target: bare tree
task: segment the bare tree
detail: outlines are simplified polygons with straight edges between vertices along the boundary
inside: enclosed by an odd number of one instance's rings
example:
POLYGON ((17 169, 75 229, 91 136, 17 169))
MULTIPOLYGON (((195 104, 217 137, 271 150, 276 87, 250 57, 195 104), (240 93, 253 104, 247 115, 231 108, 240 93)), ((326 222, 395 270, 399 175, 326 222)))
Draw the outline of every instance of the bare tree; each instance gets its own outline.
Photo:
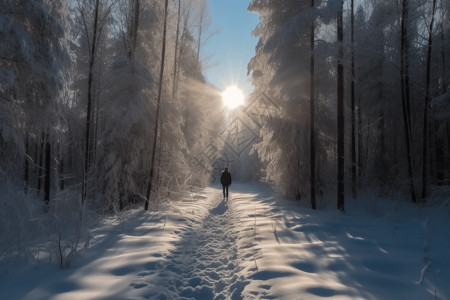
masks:
POLYGON ((42 179, 43 165, 44 152, 45 140, 45 135, 42 131, 41 135, 40 144, 39 154, 38 173, 37 191, 37 195, 39 196, 41 188, 42 179))
MULTIPOLYGON (((315 40, 315 21, 313 18, 311 21, 310 44, 310 168, 311 176, 310 181, 311 205, 312 209, 316 209, 316 198, 315 200, 316 192, 316 170, 315 162, 316 158, 315 131, 315 86, 314 82, 315 78, 314 52, 315 40)), ((314 0, 311 0, 311 8, 314 9, 314 0)))
POLYGON ((337 152, 338 160, 338 193, 337 208, 342 211, 344 211, 344 177, 345 173, 344 158, 345 155, 344 150, 344 130, 345 132, 344 123, 344 78, 343 55, 343 0, 342 0, 340 4, 338 13, 337 22, 338 55, 337 76, 337 108, 338 130, 338 148, 337 152))
POLYGON ((401 49, 400 53, 401 57, 401 88, 402 102, 405 137, 407 156, 408 172, 410 188, 411 202, 417 202, 415 190, 414 177, 413 173, 412 150, 411 118, 410 101, 409 78, 409 49, 408 26, 408 0, 402 0, 401 30, 401 49))
POLYGON ((148 210, 150 196, 151 196, 155 165, 156 147, 158 140, 158 130, 160 110, 161 103, 163 82, 165 62, 166 42, 167 25, 168 5, 168 0, 165 0, 164 11, 164 19, 163 32, 162 43, 161 58, 159 79, 158 92, 157 104, 155 122, 155 126, 153 143, 151 160, 150 173, 147 190, 146 197, 145 206, 145 210, 148 210))
POLYGON ((428 158, 428 108, 430 104, 430 83, 431 71, 430 73, 431 65, 431 57, 433 38, 433 28, 435 16, 436 0, 433 0, 431 15, 431 19, 429 27, 429 32, 427 50, 426 73, 425 101, 424 102, 423 133, 423 137, 422 174, 422 196, 421 194, 422 201, 425 201, 427 194, 427 180, 428 158))
POLYGON ((51 143, 50 139, 49 130, 47 130, 47 132, 45 140, 45 171, 44 192, 44 201, 46 206, 48 206, 50 199, 51 174, 51 143))
POLYGON ((351 22, 351 161, 352 167, 351 165, 352 173, 352 195, 355 200, 357 193, 357 172, 356 149, 356 123, 355 100, 355 67, 354 44, 355 46, 354 37, 354 0, 351 0, 351 10, 350 14, 351 22))
POLYGON ((177 84, 178 78, 177 79, 178 69, 177 71, 178 65, 178 59, 179 47, 180 35, 181 15, 181 0, 178 0, 177 19, 176 31, 175 40, 174 59, 173 80, 172 93, 172 97, 175 97, 177 88, 177 84))
POLYGON ((94 85, 95 73, 95 67, 97 63, 100 38, 103 30, 106 23, 107 17, 110 13, 115 1, 111 2, 108 6, 100 0, 95 0, 94 5, 94 11, 92 24, 88 24, 88 18, 84 9, 89 11, 89 7, 79 7, 79 12, 82 20, 89 53, 88 60, 88 72, 87 76, 88 80, 87 93, 87 103, 85 129, 84 165, 82 179, 82 204, 84 205, 87 195, 87 181, 92 160, 91 151, 92 144, 97 142, 92 140, 93 113, 92 111, 95 107, 95 89, 94 85), (100 16, 100 9, 105 8, 102 14, 100 16))
POLYGON ((199 0, 197 3, 197 13, 195 17, 194 30, 194 35, 196 42, 197 63, 197 69, 195 73, 201 72, 200 60, 201 50, 202 46, 212 37, 219 31, 215 30, 209 30, 211 26, 212 22, 209 16, 209 9, 207 0, 199 0))
POLYGON ((90 164, 89 163, 89 159, 91 123, 91 110, 93 101, 93 97, 92 93, 93 87, 94 67, 96 55, 97 45, 98 23, 99 10, 100 0, 96 0, 95 5, 94 11, 93 32, 92 41, 90 41, 89 66, 88 76, 87 105, 87 109, 85 131, 85 140, 84 167, 82 183, 82 204, 84 204, 86 197, 87 191, 87 178, 89 171, 90 164))
POLYGON ((211 22, 207 17, 206 10, 207 12, 207 2, 203 0, 199 1, 198 14, 198 18, 196 26, 197 42, 197 61, 199 61, 201 45, 202 45, 203 36, 208 27, 210 26, 211 22))
POLYGON ((129 59, 133 59, 134 58, 134 54, 137 46, 137 39, 139 27, 140 4, 140 0, 134 0, 130 1, 130 8, 129 6, 130 14, 130 21, 128 25, 128 35, 129 41, 128 45, 127 54, 129 59))
MULTIPOLYGON (((437 172, 437 181, 438 185, 444 184, 445 178, 445 174, 446 166, 444 156, 444 138, 438 134, 438 129, 443 126, 441 121, 435 119, 435 126, 437 135, 436 140, 436 146, 437 172)), ((444 29, 444 22, 440 21, 440 39, 441 41, 440 54, 442 62, 442 77, 443 81, 442 88, 442 93, 445 94, 447 93, 446 56, 444 29)), ((446 126, 447 136, 447 151, 450 152, 450 131, 449 124, 448 121, 446 126)), ((445 20, 445 15, 443 11, 442 13, 441 20, 445 20)))
POLYGON ((25 141, 25 146, 24 165, 24 192, 26 195, 28 191, 29 179, 29 154, 30 150, 29 143, 30 137, 28 131, 26 132, 25 141))

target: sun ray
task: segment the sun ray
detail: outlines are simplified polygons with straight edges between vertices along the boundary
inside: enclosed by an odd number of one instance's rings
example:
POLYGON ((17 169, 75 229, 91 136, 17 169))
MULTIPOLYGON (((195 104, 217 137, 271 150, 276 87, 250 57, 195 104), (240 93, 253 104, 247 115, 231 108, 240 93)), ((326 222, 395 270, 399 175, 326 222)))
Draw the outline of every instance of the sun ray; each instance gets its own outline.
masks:
POLYGON ((229 109, 233 110, 234 109, 244 104, 244 101, 245 97, 243 93, 238 87, 234 86, 231 86, 227 88, 222 92, 222 97, 223 105, 229 109))

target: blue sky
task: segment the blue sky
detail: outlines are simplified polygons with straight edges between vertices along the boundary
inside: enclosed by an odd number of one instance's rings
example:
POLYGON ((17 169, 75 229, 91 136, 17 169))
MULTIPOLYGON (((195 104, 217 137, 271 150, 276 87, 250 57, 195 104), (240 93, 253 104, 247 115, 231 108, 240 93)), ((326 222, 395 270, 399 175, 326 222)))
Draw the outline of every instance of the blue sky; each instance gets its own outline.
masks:
POLYGON ((220 90, 224 90, 228 86, 235 84, 247 94, 252 91, 250 81, 247 77, 247 65, 249 61, 254 55, 254 51, 257 39, 252 37, 251 33, 258 23, 258 15, 247 11, 250 0, 209 0, 210 13, 212 21, 211 30, 220 30, 203 47, 201 55, 202 59, 206 59, 204 72, 207 82, 220 90))

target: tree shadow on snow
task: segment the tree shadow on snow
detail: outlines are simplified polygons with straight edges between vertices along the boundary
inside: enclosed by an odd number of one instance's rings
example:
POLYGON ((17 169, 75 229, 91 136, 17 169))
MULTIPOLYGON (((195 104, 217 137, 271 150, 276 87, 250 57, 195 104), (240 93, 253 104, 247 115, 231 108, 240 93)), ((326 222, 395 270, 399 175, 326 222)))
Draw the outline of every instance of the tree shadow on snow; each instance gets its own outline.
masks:
MULTIPOLYGON (((414 278, 419 277, 420 263, 412 260, 412 255, 405 248, 397 247, 395 239, 389 238, 392 234, 392 228, 380 221, 375 223, 336 211, 314 210, 303 207, 299 202, 284 200, 269 192, 270 188, 259 187, 246 189, 246 185, 237 185, 234 190, 244 193, 253 193, 255 197, 252 201, 257 210, 248 216, 262 217, 268 217, 271 221, 274 242, 280 245, 290 256, 286 262, 291 267, 301 272, 302 276, 329 276, 337 279, 335 286, 333 283, 307 287, 306 292, 318 297, 331 297, 340 295, 351 298, 378 299, 400 299, 408 295, 412 299, 424 299, 427 295, 426 290, 414 283, 414 278)), ((276 274, 266 279, 282 278, 288 274, 277 274, 269 267, 270 272, 276 274)), ((265 280, 266 274, 252 274, 253 278, 265 280)), ((255 226, 258 226, 261 219, 255 219, 255 226)))

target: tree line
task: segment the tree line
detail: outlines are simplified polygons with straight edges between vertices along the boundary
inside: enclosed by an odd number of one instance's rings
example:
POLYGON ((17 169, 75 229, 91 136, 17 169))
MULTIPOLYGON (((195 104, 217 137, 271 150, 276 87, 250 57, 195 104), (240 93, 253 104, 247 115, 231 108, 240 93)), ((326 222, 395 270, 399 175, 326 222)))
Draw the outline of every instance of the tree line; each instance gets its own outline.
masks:
POLYGON ((199 155, 217 133, 217 124, 222 120, 217 92, 205 84, 200 52, 204 43, 211 33, 207 0, 3 0, 0 10, 0 173, 2 210, 1 235, 10 237, 16 219, 29 220, 40 215, 36 207, 43 207, 62 222, 63 210, 72 210, 68 213, 81 225, 88 212, 100 215, 117 212, 133 205, 146 203, 145 209, 158 209, 163 198, 176 199, 186 194, 190 187, 199 187, 209 183, 209 158, 199 155))
POLYGON ((267 179, 285 196, 292 199, 309 198, 313 209, 317 207, 316 197, 323 197, 330 192, 337 194, 337 208, 344 211, 344 194, 356 198, 359 191, 365 188, 372 188, 383 194, 397 192, 408 195, 412 202, 422 202, 427 200, 432 185, 448 185, 450 177, 449 80, 450 31, 449 2, 441 0, 420 1, 416 0, 383 1, 379 0, 327 0, 283 1, 255 0, 250 2, 249 10, 259 14, 260 21, 253 33, 259 39, 254 56, 248 66, 256 92, 266 92, 280 106, 276 113, 268 114, 261 132, 261 141, 253 148, 264 164, 267 179))

